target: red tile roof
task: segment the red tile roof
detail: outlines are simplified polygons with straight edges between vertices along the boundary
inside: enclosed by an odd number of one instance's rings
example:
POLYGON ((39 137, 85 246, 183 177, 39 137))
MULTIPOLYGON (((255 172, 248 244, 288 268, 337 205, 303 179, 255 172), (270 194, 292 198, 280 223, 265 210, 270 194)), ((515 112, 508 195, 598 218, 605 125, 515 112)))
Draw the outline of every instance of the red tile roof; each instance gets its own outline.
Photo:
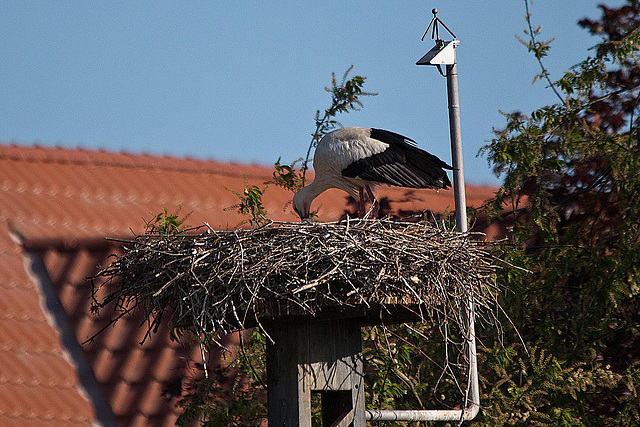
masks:
MULTIPOLYGON (((125 318, 105 330, 94 342, 82 346, 81 357, 73 349, 105 325, 107 318, 91 316, 90 311, 91 284, 85 278, 95 273, 97 266, 108 264, 110 254, 119 249, 104 236, 127 238, 143 230, 143 221, 166 208, 170 213, 182 205, 182 213, 193 212, 186 222, 192 225, 207 223, 218 229, 233 228, 244 219, 228 207, 238 202, 235 195, 226 189, 241 191, 247 182, 259 185, 271 178, 271 169, 259 166, 98 151, 0 145, 0 425, 87 425, 115 420, 119 425, 172 425, 180 412, 175 406, 176 398, 168 399, 162 395, 168 384, 181 376, 200 356, 198 349, 170 342, 167 327, 163 328, 143 345, 138 345, 144 336, 140 317, 125 318), (110 408, 110 414, 98 408, 101 398, 110 408), (29 264, 40 259, 44 272, 29 264), (88 363, 88 371, 83 371, 82 360, 88 363), (46 296, 50 289, 55 297, 46 296), (75 342, 69 344, 69 333, 75 342)), ((380 188, 380 197, 389 196, 395 210, 420 210, 428 208, 438 213, 453 207, 452 192, 414 191, 380 188)), ((265 205, 271 218, 278 220, 296 220, 295 216, 286 205, 292 194, 271 185, 265 193, 265 205)), ((345 205, 344 192, 328 191, 315 202, 322 220, 338 219, 345 205)), ((492 188, 475 186, 467 191, 469 204, 476 206, 492 195, 492 188)))

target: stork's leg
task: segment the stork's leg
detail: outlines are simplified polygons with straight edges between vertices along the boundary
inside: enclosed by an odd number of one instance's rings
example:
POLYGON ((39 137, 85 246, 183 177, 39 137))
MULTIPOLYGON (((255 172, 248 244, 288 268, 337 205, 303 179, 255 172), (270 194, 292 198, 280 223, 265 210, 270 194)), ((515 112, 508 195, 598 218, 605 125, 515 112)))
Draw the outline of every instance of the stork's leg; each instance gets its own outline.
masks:
POLYGON ((364 188, 360 188, 359 191, 359 210, 358 217, 362 219, 365 215, 365 199, 364 188))
POLYGON ((371 188, 367 186, 368 187, 365 187, 367 193, 371 200, 371 206, 370 210, 372 214, 372 218, 378 218, 380 205, 379 204, 376 197, 371 188))

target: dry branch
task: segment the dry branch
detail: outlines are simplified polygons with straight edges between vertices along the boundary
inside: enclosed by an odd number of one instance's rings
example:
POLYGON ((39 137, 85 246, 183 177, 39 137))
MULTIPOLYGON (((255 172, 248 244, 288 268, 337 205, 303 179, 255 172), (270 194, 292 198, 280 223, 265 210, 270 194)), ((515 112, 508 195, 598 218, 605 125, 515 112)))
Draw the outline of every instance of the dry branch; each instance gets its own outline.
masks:
POLYGON ((219 335, 254 325, 261 319, 289 315, 316 315, 319 311, 356 309, 385 311, 390 307, 405 306, 423 315, 462 325, 463 306, 471 297, 478 312, 491 320, 497 305, 493 278, 495 267, 486 243, 472 236, 437 227, 425 222, 416 223, 387 220, 367 220, 335 223, 277 223, 251 230, 214 231, 209 228, 203 234, 139 235, 120 256, 94 278, 108 287, 108 295, 101 300, 95 299, 94 307, 98 310, 113 302, 119 311, 128 311, 137 306, 145 310, 151 332, 157 327, 163 315, 169 315, 171 327, 195 332, 214 343, 219 335))

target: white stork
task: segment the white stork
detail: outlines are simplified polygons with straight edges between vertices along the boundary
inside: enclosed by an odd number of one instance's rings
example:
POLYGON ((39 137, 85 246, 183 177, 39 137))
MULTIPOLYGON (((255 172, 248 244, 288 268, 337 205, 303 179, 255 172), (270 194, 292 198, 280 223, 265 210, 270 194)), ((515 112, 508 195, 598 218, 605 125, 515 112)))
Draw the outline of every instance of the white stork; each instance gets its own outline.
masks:
POLYGON ((293 208, 302 220, 309 218, 311 202, 328 188, 338 188, 348 193, 359 201, 359 216, 365 217, 365 192, 371 198, 373 215, 376 216, 378 205, 373 192, 376 185, 385 184, 402 187, 444 189, 448 188, 451 184, 444 169, 453 169, 437 157, 418 148, 413 140, 393 132, 379 129, 358 127, 345 127, 330 132, 321 139, 316 148, 313 163, 315 177, 313 182, 296 192, 293 199, 293 208))

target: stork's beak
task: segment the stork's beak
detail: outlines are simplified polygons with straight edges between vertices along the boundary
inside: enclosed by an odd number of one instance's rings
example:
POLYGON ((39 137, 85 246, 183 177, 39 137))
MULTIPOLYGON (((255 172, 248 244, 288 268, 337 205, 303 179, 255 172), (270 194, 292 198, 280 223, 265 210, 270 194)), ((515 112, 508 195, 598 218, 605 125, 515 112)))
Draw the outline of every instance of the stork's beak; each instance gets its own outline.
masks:
POLYGON ((316 222, 311 218, 308 217, 306 218, 301 219, 301 223, 306 224, 312 224, 316 222))

